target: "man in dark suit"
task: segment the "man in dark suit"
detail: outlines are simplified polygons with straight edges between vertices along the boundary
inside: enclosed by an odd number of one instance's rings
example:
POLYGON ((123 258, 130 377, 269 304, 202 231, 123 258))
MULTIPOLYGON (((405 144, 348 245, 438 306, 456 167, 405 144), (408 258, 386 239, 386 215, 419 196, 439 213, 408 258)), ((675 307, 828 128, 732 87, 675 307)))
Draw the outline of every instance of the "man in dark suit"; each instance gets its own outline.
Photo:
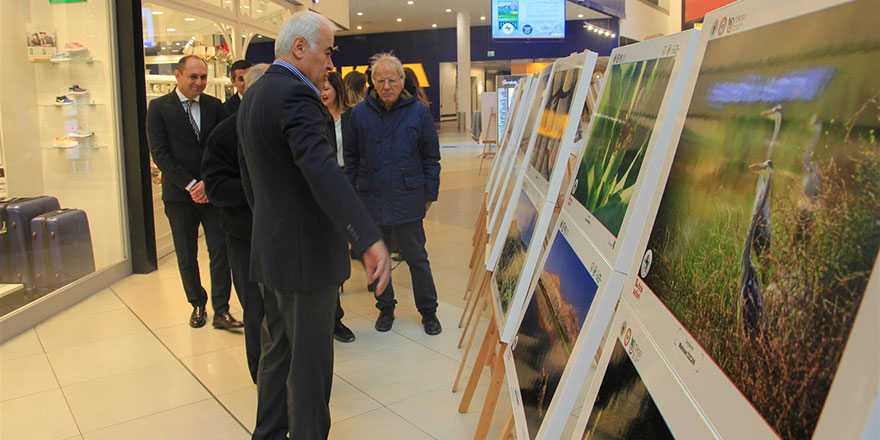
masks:
POLYGON ((223 104, 224 110, 227 116, 235 114, 238 111, 245 88, 245 81, 244 77, 253 64, 246 60, 242 59, 234 62, 231 66, 230 80, 237 92, 227 99, 223 104))
POLYGON ((314 12, 302 11, 291 16, 281 28, 275 44, 276 60, 261 79, 247 89, 236 120, 243 159, 242 181, 253 215, 251 278, 260 284, 264 295, 266 340, 258 374, 258 409, 253 439, 285 439, 310 440, 327 438, 330 426, 329 400, 333 375, 333 334, 337 287, 350 276, 350 267, 346 238, 363 257, 368 283, 377 282, 376 292, 381 293, 390 278, 390 257, 378 229, 339 168, 332 144, 333 126, 327 123, 327 111, 319 98, 319 90, 333 65, 330 58, 333 50, 332 22, 314 12))
POLYGON ((213 327, 223 329, 241 329, 242 323, 230 316, 228 303, 231 289, 231 278, 225 242, 220 223, 220 210, 208 202, 200 176, 201 160, 206 140, 213 129, 224 117, 221 100, 202 93, 207 84, 207 64, 198 56, 186 56, 180 59, 174 72, 178 84, 173 91, 150 102, 147 118, 149 144, 154 162, 162 172, 162 198, 170 225, 183 286, 188 300, 194 308, 188 324, 196 329, 205 325, 207 317, 206 311, 207 293, 201 284, 197 256, 199 223, 203 225, 210 260, 211 298, 214 311, 213 327))

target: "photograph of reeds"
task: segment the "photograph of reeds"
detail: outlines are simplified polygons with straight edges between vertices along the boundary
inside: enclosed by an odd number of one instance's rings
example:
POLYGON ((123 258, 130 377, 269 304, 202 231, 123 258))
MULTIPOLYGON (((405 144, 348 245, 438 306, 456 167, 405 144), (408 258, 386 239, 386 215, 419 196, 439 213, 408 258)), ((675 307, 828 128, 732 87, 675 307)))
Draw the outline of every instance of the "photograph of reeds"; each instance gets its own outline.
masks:
POLYGON ((618 236, 637 181, 653 130, 667 87, 675 61, 673 57, 613 65, 609 74, 597 110, 593 116, 594 120, 572 190, 573 197, 586 209, 595 216, 614 237, 618 236))
POLYGON ((526 124, 523 131, 519 146, 520 151, 523 155, 527 150, 528 146, 534 133, 535 125, 541 113, 541 106, 549 81, 551 67, 548 67, 539 74, 535 93, 532 101, 528 107, 528 114, 524 115, 527 118, 525 122, 526 124))
POLYGON ((513 354, 522 403, 531 437, 535 437, 555 393, 598 287, 588 271, 562 233, 557 232, 544 267, 520 325, 513 354))
POLYGON ((545 179, 549 181, 561 144, 571 113, 575 88, 581 75, 583 68, 573 68, 566 70, 561 70, 554 72, 550 89, 550 95, 541 112, 533 153, 530 159, 530 165, 538 171, 545 179))
POLYGON ((654 259, 645 282, 782 439, 801 439, 813 436, 880 248, 880 29, 876 22, 880 9, 878 1, 862 0, 709 41, 668 180, 648 244, 654 259))
POLYGON ((617 339, 585 429, 583 440, 650 439, 654 440, 673 439, 673 435, 653 399, 619 339, 617 339))
POLYGON ((506 315, 510 301, 515 293, 522 270, 528 248, 535 230, 538 214, 537 208, 528 197, 524 189, 520 194, 516 207, 515 214, 507 233, 495 272, 495 279, 500 297, 502 309, 506 315))

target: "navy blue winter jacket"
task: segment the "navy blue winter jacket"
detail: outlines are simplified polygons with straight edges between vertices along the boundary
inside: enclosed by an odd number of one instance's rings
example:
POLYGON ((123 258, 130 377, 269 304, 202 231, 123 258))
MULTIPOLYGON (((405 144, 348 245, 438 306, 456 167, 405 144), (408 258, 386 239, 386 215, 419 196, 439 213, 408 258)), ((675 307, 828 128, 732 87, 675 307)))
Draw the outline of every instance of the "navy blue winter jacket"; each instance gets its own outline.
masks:
POLYGON ((376 222, 383 226, 397 225, 423 219, 426 213, 426 202, 436 201, 438 196, 440 167, 439 141, 429 108, 404 90, 389 112, 371 88, 365 99, 351 110, 351 119, 344 137, 344 171, 376 222))

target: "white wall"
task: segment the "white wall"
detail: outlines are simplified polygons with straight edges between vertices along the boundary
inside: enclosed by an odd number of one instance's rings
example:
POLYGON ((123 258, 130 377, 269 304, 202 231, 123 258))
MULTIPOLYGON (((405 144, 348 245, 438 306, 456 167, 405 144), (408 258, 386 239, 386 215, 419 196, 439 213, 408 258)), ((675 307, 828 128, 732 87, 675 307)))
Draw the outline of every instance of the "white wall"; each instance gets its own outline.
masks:
POLYGON ((456 100, 455 96, 456 78, 456 63, 450 62, 439 63, 439 81, 440 103, 440 115, 451 115, 454 117, 456 114, 456 100))
POLYGON ((627 18, 620 21, 620 35, 640 41, 644 41, 646 36, 654 36, 658 34, 670 35, 681 31, 682 0, 668 0, 668 13, 661 10, 640 0, 626 0, 625 5, 627 18))
POLYGON ((471 69, 471 77, 476 79, 476 96, 471 96, 472 110, 475 111, 480 111, 480 97, 483 91, 485 91, 485 68, 472 66, 471 69))

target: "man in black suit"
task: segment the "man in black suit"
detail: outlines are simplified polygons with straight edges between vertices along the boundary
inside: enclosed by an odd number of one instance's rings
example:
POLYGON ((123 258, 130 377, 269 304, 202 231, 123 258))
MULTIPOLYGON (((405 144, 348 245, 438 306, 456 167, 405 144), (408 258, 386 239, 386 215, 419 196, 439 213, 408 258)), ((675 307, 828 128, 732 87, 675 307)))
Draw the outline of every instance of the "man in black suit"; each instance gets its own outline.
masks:
POLYGON ((223 105, 225 113, 227 116, 235 114, 238 111, 245 88, 245 81, 244 77, 253 64, 246 60, 243 59, 235 61, 230 68, 231 72, 230 77, 232 84, 236 90, 236 93, 234 94, 225 101, 223 105))
POLYGON ((173 91, 150 102, 147 118, 149 144, 154 162, 162 172, 162 198, 170 225, 183 286, 188 300, 193 307, 189 322, 190 326, 196 328, 204 326, 207 318, 206 310, 207 294, 201 284, 197 256, 199 223, 203 225, 210 260, 211 298, 214 311, 213 327, 223 329, 239 329, 243 324, 230 316, 228 303, 231 289, 231 279, 224 236, 220 224, 220 210, 208 202, 200 176, 201 160, 206 140, 213 129, 224 117, 221 100, 202 93, 207 84, 207 64, 198 56, 186 56, 180 59, 174 72, 178 84, 173 91))
POLYGON ((285 439, 310 440, 327 438, 330 426, 329 400, 333 375, 333 334, 337 287, 351 275, 346 239, 363 256, 368 284, 377 281, 376 292, 381 293, 390 278, 390 257, 377 227, 338 166, 332 142, 334 127, 319 97, 319 90, 333 65, 330 58, 333 50, 332 22, 314 12, 302 11, 291 16, 281 28, 275 44, 276 60, 261 79, 247 89, 237 117, 237 125, 243 162, 242 181, 253 215, 251 278, 260 284, 264 295, 266 340, 258 374, 258 409, 253 439, 285 439))

